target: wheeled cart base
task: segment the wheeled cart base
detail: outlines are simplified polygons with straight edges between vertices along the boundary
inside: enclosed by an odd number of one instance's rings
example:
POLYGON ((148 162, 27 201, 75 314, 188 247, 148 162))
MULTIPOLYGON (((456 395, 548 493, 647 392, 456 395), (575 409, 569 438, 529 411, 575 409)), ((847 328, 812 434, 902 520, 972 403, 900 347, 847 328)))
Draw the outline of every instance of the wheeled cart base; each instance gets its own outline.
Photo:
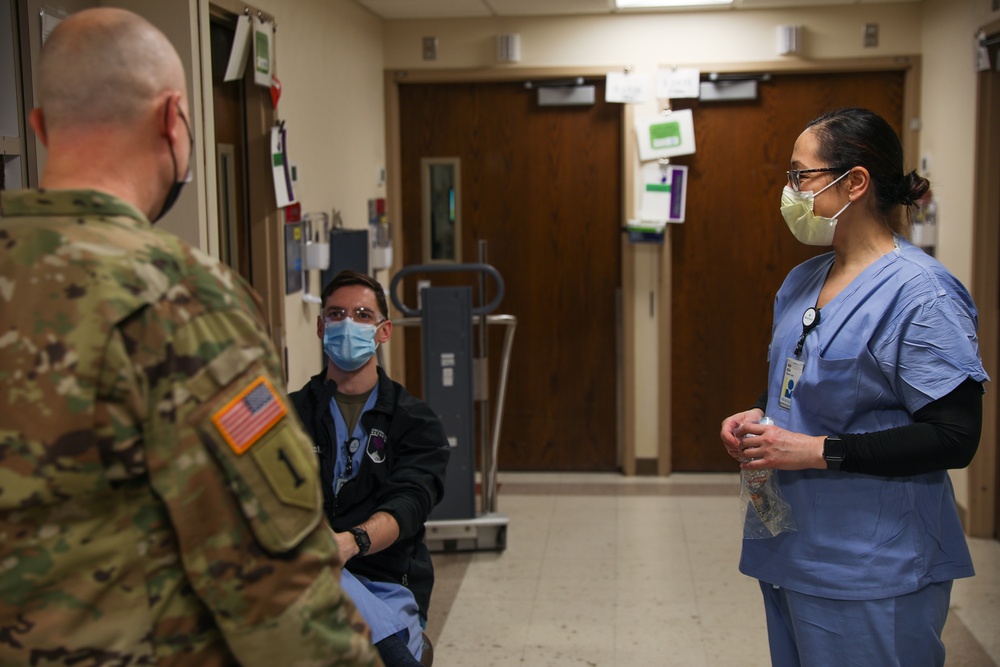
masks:
POLYGON ((471 519, 441 520, 432 520, 425 523, 425 542, 430 552, 487 551, 503 551, 506 547, 507 526, 510 520, 506 515, 491 513, 480 515, 471 519))

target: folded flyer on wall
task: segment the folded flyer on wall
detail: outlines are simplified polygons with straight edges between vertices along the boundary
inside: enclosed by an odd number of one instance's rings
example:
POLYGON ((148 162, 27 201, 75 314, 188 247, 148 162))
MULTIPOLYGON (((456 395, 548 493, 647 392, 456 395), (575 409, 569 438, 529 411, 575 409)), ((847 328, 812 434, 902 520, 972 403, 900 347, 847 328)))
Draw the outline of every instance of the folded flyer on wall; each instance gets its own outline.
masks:
POLYGON ((250 49, 251 18, 247 15, 238 16, 233 44, 224 77, 225 82, 243 79, 250 49))
POLYGON ((663 99, 698 98, 700 94, 700 70, 696 68, 675 68, 661 69, 657 72, 656 84, 657 88, 657 98, 663 99))
POLYGON ((271 128, 271 163, 277 207, 281 208, 296 202, 287 152, 287 136, 284 121, 280 125, 276 125, 271 128))
POLYGON ((681 165, 660 164, 659 162, 652 162, 643 166, 642 171, 643 190, 640 217, 643 222, 666 223, 681 223, 685 221, 688 167, 681 165))
POLYGON ((696 152, 692 113, 689 108, 651 116, 638 117, 635 122, 640 160, 645 161, 681 155, 692 154, 696 152))
POLYGON ((274 42, 275 35, 272 24, 257 17, 253 17, 254 76, 254 81, 256 85, 270 88, 272 84, 273 68, 274 42))
POLYGON ((648 101, 650 92, 649 77, 644 75, 633 73, 614 72, 606 74, 605 101, 612 103, 642 103, 648 101))

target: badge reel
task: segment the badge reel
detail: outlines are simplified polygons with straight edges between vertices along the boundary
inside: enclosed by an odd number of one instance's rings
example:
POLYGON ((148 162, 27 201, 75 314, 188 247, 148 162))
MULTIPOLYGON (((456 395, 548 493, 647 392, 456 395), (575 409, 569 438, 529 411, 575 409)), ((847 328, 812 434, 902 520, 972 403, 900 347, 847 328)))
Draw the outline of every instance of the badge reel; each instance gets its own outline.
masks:
POLYGON ((337 495, 343 486, 352 476, 354 455, 360 447, 360 440, 357 438, 352 438, 344 444, 347 455, 343 477, 339 478, 336 485, 335 495, 337 495))
POLYGON ((793 391, 801 376, 804 368, 804 362, 800 358, 806 337, 820 322, 820 310, 814 307, 809 307, 803 312, 802 319, 803 330, 792 357, 787 357, 779 403, 779 407, 790 411, 793 391))

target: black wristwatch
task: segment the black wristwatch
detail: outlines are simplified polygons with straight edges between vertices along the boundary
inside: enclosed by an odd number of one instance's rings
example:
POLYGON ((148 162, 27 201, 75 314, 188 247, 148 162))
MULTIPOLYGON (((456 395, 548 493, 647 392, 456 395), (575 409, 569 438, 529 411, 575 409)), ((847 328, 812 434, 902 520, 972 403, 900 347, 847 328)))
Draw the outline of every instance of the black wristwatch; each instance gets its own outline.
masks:
POLYGON ((843 443, 840 437, 836 436, 827 436, 824 442, 823 455, 829 470, 840 470, 845 457, 845 452, 843 443))
POLYGON ((371 546, 371 541, 369 535, 363 528, 358 527, 348 528, 349 532, 353 534, 359 550, 358 556, 365 556, 368 552, 371 546))

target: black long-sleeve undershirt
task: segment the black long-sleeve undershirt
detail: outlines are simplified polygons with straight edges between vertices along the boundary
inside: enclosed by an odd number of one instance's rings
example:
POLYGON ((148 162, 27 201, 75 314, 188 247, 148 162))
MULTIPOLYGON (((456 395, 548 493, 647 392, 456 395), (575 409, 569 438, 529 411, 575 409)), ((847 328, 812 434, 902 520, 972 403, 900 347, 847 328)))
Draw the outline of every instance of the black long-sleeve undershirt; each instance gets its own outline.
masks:
MULTIPOLYGON (((828 435, 840 435, 844 446, 845 457, 841 467, 842 471, 884 476, 907 476, 939 470, 963 468, 969 465, 978 448, 982 424, 982 384, 971 379, 967 379, 947 395, 928 404, 913 414, 914 423, 905 426, 869 433, 828 435)), ((752 407, 761 409, 766 413, 767 397, 766 391, 752 407)))

